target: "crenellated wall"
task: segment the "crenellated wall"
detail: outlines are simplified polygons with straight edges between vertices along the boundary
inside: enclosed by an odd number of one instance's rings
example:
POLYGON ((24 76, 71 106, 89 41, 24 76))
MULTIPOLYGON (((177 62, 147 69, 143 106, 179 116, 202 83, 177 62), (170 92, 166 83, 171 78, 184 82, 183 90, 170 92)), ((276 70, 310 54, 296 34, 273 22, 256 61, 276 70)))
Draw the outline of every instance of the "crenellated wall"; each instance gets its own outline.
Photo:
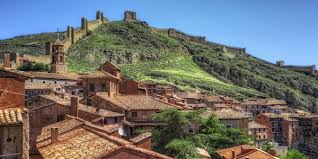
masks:
MULTIPOLYGON (((207 41, 205 37, 206 36, 196 36, 190 35, 172 28, 171 28, 167 30, 168 34, 168 36, 181 40, 188 41, 200 44, 206 45, 211 48, 217 48, 234 52, 246 53, 246 49, 245 48, 241 48, 237 47, 229 46, 223 44, 219 44, 214 42, 207 41)), ((162 32, 162 29, 158 30, 162 32)))
POLYGON ((277 61, 276 64, 276 66, 284 68, 286 68, 294 70, 294 71, 304 73, 308 75, 316 75, 316 65, 303 66, 291 65, 284 65, 284 61, 277 61))
MULTIPOLYGON (((61 42, 64 44, 64 49, 66 53, 68 49, 79 40, 84 37, 88 34, 88 31, 93 31, 98 28, 101 24, 106 23, 110 22, 109 21, 108 19, 104 17, 103 12, 99 11, 97 11, 96 14, 96 19, 91 21, 89 21, 84 17, 81 18, 81 27, 77 28, 76 28, 69 26, 67 28, 66 33, 67 37, 61 42)), ((45 46, 45 50, 46 54, 51 54, 52 52, 50 45, 51 46, 52 46, 52 42, 47 42, 45 46)))

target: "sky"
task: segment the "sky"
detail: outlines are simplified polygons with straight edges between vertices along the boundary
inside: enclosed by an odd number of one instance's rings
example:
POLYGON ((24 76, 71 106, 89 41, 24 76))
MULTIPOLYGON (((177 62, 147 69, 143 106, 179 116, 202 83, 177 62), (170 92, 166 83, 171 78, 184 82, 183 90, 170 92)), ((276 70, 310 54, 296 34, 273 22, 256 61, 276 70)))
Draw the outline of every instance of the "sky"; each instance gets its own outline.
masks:
POLYGON ((65 30, 68 25, 77 27, 80 26, 80 18, 84 16, 91 20, 95 18, 95 12, 100 9, 109 20, 119 20, 123 19, 123 14, 125 10, 131 10, 137 12, 138 19, 146 21, 153 27, 166 28, 175 28, 184 32, 194 35, 206 36, 208 40, 228 45, 246 48, 248 53, 265 60, 272 62, 279 60, 284 60, 286 64, 305 65, 318 64, 318 0, 44 0, 0 0, 0 39, 5 39, 20 35, 45 32, 53 32, 59 30, 65 30))

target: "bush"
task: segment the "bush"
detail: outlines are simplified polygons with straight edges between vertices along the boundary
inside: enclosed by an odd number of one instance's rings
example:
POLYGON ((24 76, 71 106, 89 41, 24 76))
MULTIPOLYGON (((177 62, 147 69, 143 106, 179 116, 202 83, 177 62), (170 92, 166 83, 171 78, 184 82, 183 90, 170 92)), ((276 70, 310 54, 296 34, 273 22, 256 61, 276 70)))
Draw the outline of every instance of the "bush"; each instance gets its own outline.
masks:
POLYGON ((24 63, 23 65, 18 68, 18 70, 25 71, 34 71, 45 72, 49 71, 49 66, 48 64, 40 63, 24 63))

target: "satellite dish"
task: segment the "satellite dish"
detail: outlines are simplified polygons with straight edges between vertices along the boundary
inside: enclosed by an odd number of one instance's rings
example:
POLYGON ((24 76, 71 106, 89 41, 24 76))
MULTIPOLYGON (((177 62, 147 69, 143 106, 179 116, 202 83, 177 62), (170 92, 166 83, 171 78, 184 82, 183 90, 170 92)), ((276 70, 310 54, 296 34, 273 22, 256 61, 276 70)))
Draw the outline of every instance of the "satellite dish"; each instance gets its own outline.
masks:
POLYGON ((118 134, 121 136, 126 136, 124 132, 124 130, 121 126, 118 130, 118 134))

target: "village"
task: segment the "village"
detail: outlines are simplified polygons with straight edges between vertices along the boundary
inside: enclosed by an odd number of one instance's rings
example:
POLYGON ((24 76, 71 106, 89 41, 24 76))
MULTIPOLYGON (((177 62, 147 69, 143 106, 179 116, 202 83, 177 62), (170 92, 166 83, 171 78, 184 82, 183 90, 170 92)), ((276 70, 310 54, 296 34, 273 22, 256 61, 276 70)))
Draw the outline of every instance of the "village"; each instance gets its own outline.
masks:
MULTIPOLYGON (((16 64, 23 63, 19 54, 3 52, 3 64, 0 68, 0 121, 1 143, 0 158, 17 159, 21 158, 28 159, 64 159, 79 158, 142 159, 146 158, 155 159, 165 159, 172 158, 152 150, 152 138, 151 129, 165 127, 165 123, 154 120, 153 116, 167 109, 174 109, 182 112, 203 111, 202 118, 214 116, 227 128, 240 129, 254 138, 250 145, 244 144, 217 150, 217 154, 223 159, 276 159, 278 155, 286 153, 291 148, 296 149, 309 156, 318 156, 318 115, 307 111, 291 108, 286 101, 265 96, 254 97, 241 100, 237 100, 231 97, 211 94, 197 91, 189 92, 183 92, 171 86, 152 83, 146 83, 130 79, 123 76, 119 67, 111 61, 107 61, 95 71, 91 73, 76 74, 67 71, 65 43, 57 36, 54 42, 49 45, 51 60, 49 72, 23 71, 17 70, 16 64), (274 146, 268 151, 263 150, 264 145, 269 143, 274 146)), ((206 150, 197 147, 198 158, 207 159, 212 158, 206 150)), ((184 131, 188 133, 197 133, 199 125, 192 123, 190 128, 184 131)), ((134 19, 136 13, 130 12, 125 12, 125 19, 134 19)), ((99 19, 104 17, 99 12, 99 19)))

